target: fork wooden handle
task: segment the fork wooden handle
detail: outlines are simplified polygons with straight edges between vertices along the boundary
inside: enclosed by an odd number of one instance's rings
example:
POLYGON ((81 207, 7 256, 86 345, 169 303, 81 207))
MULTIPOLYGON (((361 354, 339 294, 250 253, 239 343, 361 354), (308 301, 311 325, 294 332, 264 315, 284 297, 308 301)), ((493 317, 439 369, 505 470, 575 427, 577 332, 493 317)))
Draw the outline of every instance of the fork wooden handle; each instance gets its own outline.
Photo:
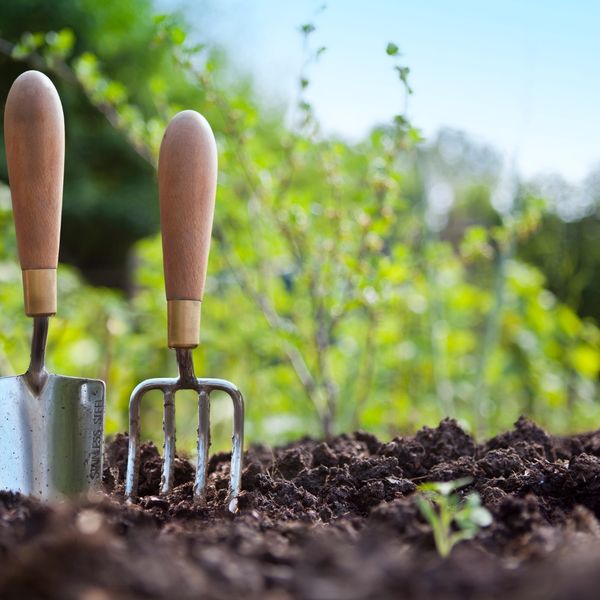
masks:
POLYGON ((63 111, 57 91, 48 77, 37 71, 28 71, 17 77, 10 90, 6 102, 4 128, 8 173, 14 216, 19 259, 23 273, 25 311, 28 316, 39 316, 55 314, 57 307, 56 272, 58 261, 64 166, 64 148, 65 140, 63 111))
POLYGON ((210 245, 215 202, 217 175, 217 152, 215 140, 210 126, 204 117, 195 111, 187 110, 177 114, 168 125, 161 144, 158 171, 161 227, 166 294, 168 305, 168 345, 172 348, 193 348, 199 344, 200 318, 200 306, 204 290, 210 245))

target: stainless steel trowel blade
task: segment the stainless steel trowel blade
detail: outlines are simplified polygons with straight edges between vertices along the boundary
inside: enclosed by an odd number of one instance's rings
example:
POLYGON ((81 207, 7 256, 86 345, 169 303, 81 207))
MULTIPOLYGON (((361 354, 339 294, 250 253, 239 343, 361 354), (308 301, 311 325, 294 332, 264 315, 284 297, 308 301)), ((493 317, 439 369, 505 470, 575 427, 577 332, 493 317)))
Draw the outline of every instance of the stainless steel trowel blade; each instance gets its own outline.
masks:
POLYGON ((41 392, 36 395, 29 386, 25 375, 0 378, 0 489, 14 491, 33 496, 45 501, 52 501, 86 492, 100 486, 102 477, 105 383, 99 380, 68 377, 49 374, 41 392))

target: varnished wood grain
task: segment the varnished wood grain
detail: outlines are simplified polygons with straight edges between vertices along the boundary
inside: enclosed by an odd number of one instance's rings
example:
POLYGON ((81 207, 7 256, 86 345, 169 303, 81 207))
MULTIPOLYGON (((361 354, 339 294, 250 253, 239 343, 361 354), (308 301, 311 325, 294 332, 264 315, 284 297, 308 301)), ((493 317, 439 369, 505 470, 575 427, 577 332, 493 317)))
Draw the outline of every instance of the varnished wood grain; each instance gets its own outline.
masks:
POLYGON ((178 113, 169 123, 160 148, 158 172, 161 224, 166 292, 167 300, 202 300, 206 275, 214 211, 217 175, 217 152, 215 140, 209 124, 198 112, 188 110, 178 113))
POLYGON ((6 101, 4 127, 9 182, 13 207, 19 257, 22 269, 56 269, 58 261, 64 166, 64 148, 65 140, 63 111, 57 91, 49 78, 37 71, 28 71, 19 76, 12 85, 6 101))

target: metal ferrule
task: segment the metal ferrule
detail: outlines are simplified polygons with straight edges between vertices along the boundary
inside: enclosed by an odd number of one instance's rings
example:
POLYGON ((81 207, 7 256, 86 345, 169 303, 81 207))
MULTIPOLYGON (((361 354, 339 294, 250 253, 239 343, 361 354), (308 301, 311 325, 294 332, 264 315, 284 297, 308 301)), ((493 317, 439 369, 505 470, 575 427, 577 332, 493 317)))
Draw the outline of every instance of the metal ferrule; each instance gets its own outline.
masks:
POLYGON ((22 272, 25 314, 30 317, 54 315, 57 311, 57 270, 53 268, 51 269, 29 269, 22 272))
POLYGON ((201 302, 194 300, 167 300, 167 306, 168 328, 168 348, 191 349, 197 347, 199 343, 200 321, 200 316, 201 302))

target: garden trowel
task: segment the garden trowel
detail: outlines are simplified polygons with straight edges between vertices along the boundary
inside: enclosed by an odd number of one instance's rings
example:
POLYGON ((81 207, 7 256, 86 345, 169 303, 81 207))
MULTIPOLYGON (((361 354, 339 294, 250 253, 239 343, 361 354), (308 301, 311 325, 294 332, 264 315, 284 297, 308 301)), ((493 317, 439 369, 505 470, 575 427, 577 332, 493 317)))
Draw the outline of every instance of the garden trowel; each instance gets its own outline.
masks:
POLYGON ((0 378, 0 488, 34 496, 44 500, 54 500, 88 491, 101 483, 102 465, 105 386, 103 381, 54 375, 45 370, 45 353, 49 319, 57 310, 57 274, 64 163, 64 120, 59 96, 51 81, 39 71, 28 71, 18 77, 11 88, 6 102, 4 128, 8 171, 19 257, 23 278, 25 313, 34 319, 30 366, 21 376, 0 378))

